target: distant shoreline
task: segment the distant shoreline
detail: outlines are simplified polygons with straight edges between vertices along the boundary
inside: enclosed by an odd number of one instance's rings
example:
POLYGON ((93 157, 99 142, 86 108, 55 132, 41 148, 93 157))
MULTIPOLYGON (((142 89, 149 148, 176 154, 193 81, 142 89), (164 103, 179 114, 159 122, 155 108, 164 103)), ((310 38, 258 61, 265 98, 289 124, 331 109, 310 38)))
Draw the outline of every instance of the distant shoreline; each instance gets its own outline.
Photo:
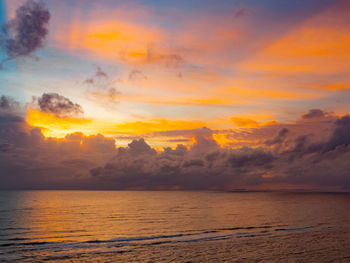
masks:
POLYGON ((250 190, 246 189, 224 190, 219 190, 203 189, 199 190, 191 189, 151 189, 62 189, 58 188, 56 189, 0 189, 0 191, 14 191, 12 192, 21 191, 99 191, 104 192, 102 191, 117 192, 202 192, 225 193, 290 193, 313 194, 350 194, 350 190, 348 191, 331 191, 305 190, 301 189, 295 190, 286 190, 282 189, 276 190, 250 190))

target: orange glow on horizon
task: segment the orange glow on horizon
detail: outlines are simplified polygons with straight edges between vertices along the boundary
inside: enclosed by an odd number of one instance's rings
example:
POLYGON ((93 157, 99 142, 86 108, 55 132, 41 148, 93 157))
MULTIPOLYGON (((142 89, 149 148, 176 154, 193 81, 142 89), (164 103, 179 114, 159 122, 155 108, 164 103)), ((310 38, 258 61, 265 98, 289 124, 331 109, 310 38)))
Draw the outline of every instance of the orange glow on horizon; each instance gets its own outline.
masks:
MULTIPOLYGON (((34 109, 28 109, 27 122, 31 126, 40 128, 44 136, 59 139, 63 138, 68 134, 80 132, 87 136, 100 134, 106 137, 118 137, 116 144, 128 144, 134 138, 146 138, 151 145, 159 150, 163 147, 169 146, 174 147, 180 142, 188 140, 187 145, 192 145, 197 143, 196 137, 197 133, 197 129, 204 127, 208 127, 208 123, 197 121, 154 119, 153 120, 116 123, 112 121, 101 121, 90 119, 66 118, 59 118, 50 113, 44 113, 34 109)), ((235 129, 236 134, 253 129, 259 129, 268 125, 273 125, 277 123, 275 120, 258 122, 246 117, 232 117, 231 121, 239 127, 235 129)), ((240 139, 229 138, 223 133, 219 132, 213 133, 211 138, 217 142, 221 147, 237 148, 243 145, 255 143, 252 141, 248 141, 240 139)), ((263 120, 270 115, 262 114, 257 114, 255 119, 263 120)), ((213 120, 213 125, 218 125, 217 120, 213 120)))
POLYGON ((27 121, 30 126, 38 127, 41 128, 42 132, 45 137, 54 137, 61 138, 70 133, 79 132, 77 131, 83 132, 88 135, 82 128, 88 124, 89 124, 93 121, 87 119, 71 118, 57 118, 54 114, 41 112, 37 110, 33 109, 29 109, 27 115, 27 121))
POLYGON ((29 109, 27 115, 27 121, 30 126, 41 128, 43 135, 47 137, 63 138, 68 134, 76 132, 81 132, 86 135, 101 134, 105 136, 130 135, 138 135, 151 134, 155 132, 164 132, 174 130, 196 129, 205 126, 205 123, 197 121, 155 119, 146 121, 140 121, 119 123, 86 119, 70 118, 60 118, 50 113, 44 113, 34 109, 29 109))

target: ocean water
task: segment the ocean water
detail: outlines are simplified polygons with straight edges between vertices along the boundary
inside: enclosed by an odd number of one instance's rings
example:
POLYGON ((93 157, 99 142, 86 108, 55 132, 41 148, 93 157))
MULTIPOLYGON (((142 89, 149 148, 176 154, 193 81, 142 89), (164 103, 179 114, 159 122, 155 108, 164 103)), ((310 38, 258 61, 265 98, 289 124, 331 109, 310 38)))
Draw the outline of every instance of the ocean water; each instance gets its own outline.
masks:
POLYGON ((329 261, 350 262, 350 194, 321 193, 234 192, 148 191, 0 191, 0 261, 20 261, 37 262, 44 261, 127 262, 208 262, 261 261, 292 262, 305 260, 317 262, 329 261))

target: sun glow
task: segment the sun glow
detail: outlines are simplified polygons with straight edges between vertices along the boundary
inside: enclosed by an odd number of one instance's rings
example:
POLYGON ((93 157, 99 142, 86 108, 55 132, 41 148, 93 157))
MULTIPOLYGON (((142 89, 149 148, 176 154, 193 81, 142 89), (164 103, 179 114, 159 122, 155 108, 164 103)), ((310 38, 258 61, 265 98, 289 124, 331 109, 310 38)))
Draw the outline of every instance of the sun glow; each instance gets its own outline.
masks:
POLYGON ((38 127, 41 128, 42 132, 45 137, 55 137, 60 138, 64 136, 69 133, 80 132, 84 132, 84 134, 93 134, 93 131, 89 132, 89 128, 88 130, 87 127, 91 126, 92 121, 87 119, 71 118, 57 118, 54 114, 48 113, 44 113, 34 109, 29 109, 27 116, 27 121, 30 126, 38 127))
POLYGON ((120 123, 114 122, 112 120, 108 121, 104 121, 91 119, 75 118, 60 118, 51 113, 47 113, 41 112, 35 109, 29 109, 27 115, 27 121, 30 126, 41 128, 42 132, 45 137, 51 137, 62 138, 71 133, 80 132, 84 133, 86 135, 101 134, 105 136, 112 137, 122 135, 139 135, 150 134, 158 132, 163 132, 171 130, 182 130, 190 128, 193 129, 204 127, 206 123, 195 121, 169 120, 161 119, 157 119, 146 121, 140 121, 120 123))

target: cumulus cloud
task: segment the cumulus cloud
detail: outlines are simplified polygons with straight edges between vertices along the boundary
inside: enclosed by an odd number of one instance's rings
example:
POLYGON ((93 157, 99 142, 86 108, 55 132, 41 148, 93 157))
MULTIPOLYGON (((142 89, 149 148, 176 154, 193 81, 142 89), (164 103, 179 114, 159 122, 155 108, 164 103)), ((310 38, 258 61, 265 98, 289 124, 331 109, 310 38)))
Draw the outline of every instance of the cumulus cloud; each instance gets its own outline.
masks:
POLYGON ((44 93, 42 96, 34 99, 37 103, 39 107, 42 112, 51 113, 57 116, 58 117, 67 117, 78 116, 83 114, 83 110, 81 106, 79 104, 75 103, 74 103, 69 99, 63 96, 56 93, 44 93))
POLYGON ((4 138, 0 140, 0 180, 2 189, 55 189, 59 188, 67 189, 71 188, 80 189, 88 189, 93 187, 89 173, 91 169, 104 163, 106 159, 111 158, 115 153, 115 147, 114 140, 101 135, 91 136, 85 136, 79 133, 73 135, 74 139, 70 138, 72 135, 59 140, 52 138, 45 138, 39 129, 26 126, 24 122, 20 125, 4 126, 0 126, 0 131, 1 135, 6 135, 6 143, 1 142, 4 138))
POLYGON ((5 49, 8 59, 11 59, 23 56, 27 56, 43 46, 43 41, 48 33, 47 26, 50 19, 50 14, 43 1, 37 1, 29 0, 17 9, 15 17, 6 24, 4 26, 5 31, 7 36, 0 42, 5 49))
POLYGON ((297 188, 316 189, 333 187, 337 189, 350 189, 350 164, 346 161, 350 156, 350 116, 345 116, 341 118, 334 118, 334 128, 328 138, 315 142, 310 134, 301 135, 289 138, 290 130, 283 127, 274 138, 265 142, 267 146, 278 145, 288 140, 290 141, 289 145, 272 149, 268 147, 242 147, 235 149, 219 147, 212 137, 213 132, 209 129, 203 129, 203 134, 196 136, 194 144, 189 148, 179 144, 175 149, 166 148, 163 152, 153 152, 143 139, 134 141, 126 148, 119 148, 115 157, 102 166, 93 168, 90 172, 95 181, 103 187, 121 189, 139 188, 150 189, 223 189, 227 190, 239 188, 255 189, 276 188, 287 186, 297 188), (138 150, 133 152, 136 145, 138 150))
POLYGON ((141 154, 136 155, 131 153, 132 144, 143 144, 142 148, 147 149, 143 140, 139 141, 135 140, 125 149, 120 147, 118 152, 114 158, 103 167, 97 167, 91 170, 91 174, 99 184, 108 184, 110 187, 122 189, 127 188, 136 188, 155 189, 160 188, 170 189, 174 188, 187 189, 229 189, 233 187, 239 187, 257 184, 262 172, 256 169, 270 169, 272 160, 271 154, 262 149, 256 150, 245 148, 235 151, 213 147, 217 143, 211 139, 201 138, 192 148, 188 149, 184 145, 179 145, 174 149, 167 148, 163 152, 157 153, 148 150, 141 154))
POLYGON ((8 189, 59 188, 77 188, 81 187, 85 189, 91 187, 91 182, 89 172, 90 169, 102 164, 116 153, 115 143, 114 139, 108 138, 101 135, 86 136, 81 133, 70 134, 61 139, 49 138, 45 138, 39 128, 29 126, 23 117, 17 115, 9 110, 6 115, 0 115, 0 187, 3 189, 8 189))
POLYGON ((331 150, 335 149, 340 146, 349 146, 350 144, 350 116, 346 115, 335 122, 336 127, 327 143, 326 150, 331 150))
MULTIPOLYGON (((72 133, 61 139, 45 138, 39 128, 29 127, 24 118, 10 113, 0 116, 0 178, 2 188, 50 188, 73 189, 209 189, 228 190, 240 188, 251 189, 279 189, 285 186, 298 188, 350 190, 350 180, 350 116, 333 117, 331 132, 321 139, 316 139, 309 133, 296 133, 292 125, 278 129, 270 141, 257 146, 232 148, 219 146, 213 136, 217 132, 207 128, 196 129, 192 145, 188 146, 180 144, 175 148, 166 148, 161 151, 154 149, 143 139, 135 139, 126 147, 116 148, 114 139, 108 138, 101 135, 87 136, 81 133, 72 133)), ((317 125, 317 122, 307 122, 310 126, 317 125)), ((301 124, 297 121, 294 125, 299 129, 301 124)), ((252 132, 256 132, 267 128, 263 127, 252 132)))

